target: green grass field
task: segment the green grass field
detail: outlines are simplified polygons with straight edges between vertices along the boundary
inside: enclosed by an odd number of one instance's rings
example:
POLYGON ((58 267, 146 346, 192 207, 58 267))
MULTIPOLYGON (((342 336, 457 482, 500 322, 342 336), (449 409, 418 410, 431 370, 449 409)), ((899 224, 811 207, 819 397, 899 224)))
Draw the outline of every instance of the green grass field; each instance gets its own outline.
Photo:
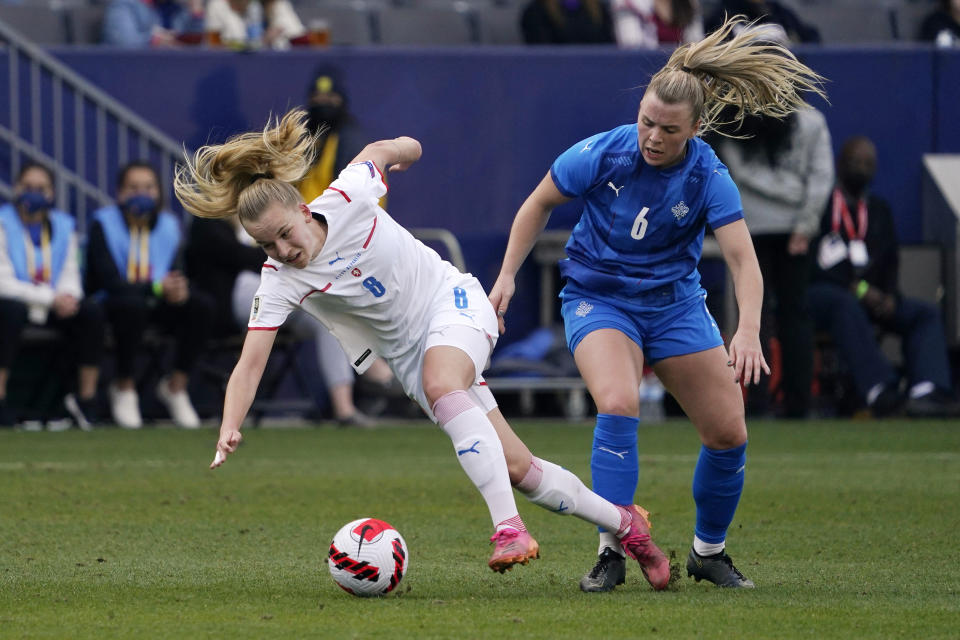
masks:
MULTIPOLYGON (((461 471, 444 434, 424 422, 363 432, 322 428, 251 430, 242 449, 221 469, 209 472, 216 432, 165 429, 51 433, 0 432, 0 638, 162 637, 285 638, 737 638, 957 638, 960 621, 960 577, 956 569, 960 508, 960 425, 947 421, 752 423, 746 489, 728 539, 730 555, 759 588, 751 591, 720 590, 685 577, 667 592, 654 593, 631 562, 626 584, 610 594, 582 594, 576 583, 592 565, 597 544, 593 527, 577 519, 550 514, 518 498, 522 515, 541 546, 543 558, 501 576, 486 569, 490 528, 486 508, 461 471), (368 514, 389 521, 404 534, 411 556, 410 568, 395 595, 365 601, 342 592, 330 579, 324 560, 331 535, 345 522, 368 514)), ((695 514, 689 487, 699 442, 686 422, 641 428, 641 488, 637 500, 652 511, 655 538, 664 551, 686 558, 695 514)), ((589 479, 590 426, 517 421, 517 430, 535 452, 589 479)))

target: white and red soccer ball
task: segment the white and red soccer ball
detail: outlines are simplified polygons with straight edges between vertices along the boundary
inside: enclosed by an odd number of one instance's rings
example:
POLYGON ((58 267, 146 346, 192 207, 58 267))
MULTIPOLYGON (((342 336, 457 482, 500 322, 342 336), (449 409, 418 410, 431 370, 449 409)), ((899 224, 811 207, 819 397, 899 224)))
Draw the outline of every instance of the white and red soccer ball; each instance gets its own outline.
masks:
POLYGON ((408 554, 405 541, 397 530, 384 521, 372 518, 361 518, 344 525, 335 535, 329 546, 328 563, 330 572, 335 582, 345 591, 359 597, 381 596, 390 592, 397 586, 408 568, 408 554))

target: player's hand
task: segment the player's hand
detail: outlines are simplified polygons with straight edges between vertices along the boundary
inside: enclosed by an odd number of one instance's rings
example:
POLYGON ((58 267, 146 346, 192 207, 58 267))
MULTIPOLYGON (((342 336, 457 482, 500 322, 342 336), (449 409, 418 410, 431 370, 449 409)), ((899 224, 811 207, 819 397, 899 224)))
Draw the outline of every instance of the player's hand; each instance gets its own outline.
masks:
POLYGON ((162 281, 163 295, 165 300, 172 305, 182 305, 189 299, 189 286, 187 278, 180 271, 172 271, 166 275, 162 281))
POLYGON ((752 331, 747 335, 738 330, 731 341, 729 349, 729 360, 728 365, 734 369, 735 382, 742 382, 746 386, 759 383, 761 372, 770 375, 770 370, 763 355, 758 334, 752 331))
POLYGON ((225 431, 221 431, 219 440, 216 449, 215 457, 209 468, 214 469, 222 465, 225 461, 228 455, 234 453, 239 445, 242 441, 242 435, 238 430, 230 429, 225 431))
POLYGON ((60 318, 66 318, 73 317, 79 310, 79 301, 74 296, 67 294, 57 294, 54 298, 52 306, 55 315, 60 318))
POLYGON ((396 146, 397 152, 397 161, 391 164, 388 169, 388 172, 404 171, 417 161, 422 155, 422 148, 420 144, 416 139, 406 136, 402 136, 390 141, 396 146))
POLYGON ((510 302, 515 292, 515 283, 513 279, 500 276, 496 281, 488 297, 497 315, 499 334, 505 333, 505 315, 510 302))
POLYGON ((808 252, 810 239, 806 234, 799 232, 793 232, 789 238, 787 249, 789 255, 804 255, 808 252))

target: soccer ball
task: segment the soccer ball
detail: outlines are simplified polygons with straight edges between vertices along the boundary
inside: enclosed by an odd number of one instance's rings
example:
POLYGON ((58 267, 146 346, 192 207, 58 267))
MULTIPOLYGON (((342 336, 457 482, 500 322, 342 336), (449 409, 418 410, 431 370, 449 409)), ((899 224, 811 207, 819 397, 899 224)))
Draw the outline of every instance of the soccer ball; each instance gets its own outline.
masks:
POLYGON ((405 541, 397 530, 386 522, 372 518, 361 518, 344 525, 335 535, 329 546, 328 565, 334 581, 345 591, 359 597, 381 596, 390 592, 397 586, 408 568, 408 553, 405 541))

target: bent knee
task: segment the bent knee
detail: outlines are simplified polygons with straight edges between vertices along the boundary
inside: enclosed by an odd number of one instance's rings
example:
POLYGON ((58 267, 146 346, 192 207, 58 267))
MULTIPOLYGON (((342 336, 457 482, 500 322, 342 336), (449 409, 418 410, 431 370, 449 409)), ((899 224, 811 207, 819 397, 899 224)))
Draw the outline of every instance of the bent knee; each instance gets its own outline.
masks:
POLYGON ((741 416, 717 423, 701 430, 701 439, 703 444, 710 449, 721 450, 731 449, 743 445, 748 439, 745 421, 741 416))
POLYGON ((431 406, 435 404, 442 397, 454 391, 464 390, 454 382, 448 379, 444 379, 439 376, 429 376, 425 375, 423 379, 423 385, 424 393, 431 406))
POLYGON ((595 396, 594 400, 597 406, 598 413, 622 416, 635 416, 639 415, 639 392, 637 388, 631 391, 620 389, 608 390, 595 396))

